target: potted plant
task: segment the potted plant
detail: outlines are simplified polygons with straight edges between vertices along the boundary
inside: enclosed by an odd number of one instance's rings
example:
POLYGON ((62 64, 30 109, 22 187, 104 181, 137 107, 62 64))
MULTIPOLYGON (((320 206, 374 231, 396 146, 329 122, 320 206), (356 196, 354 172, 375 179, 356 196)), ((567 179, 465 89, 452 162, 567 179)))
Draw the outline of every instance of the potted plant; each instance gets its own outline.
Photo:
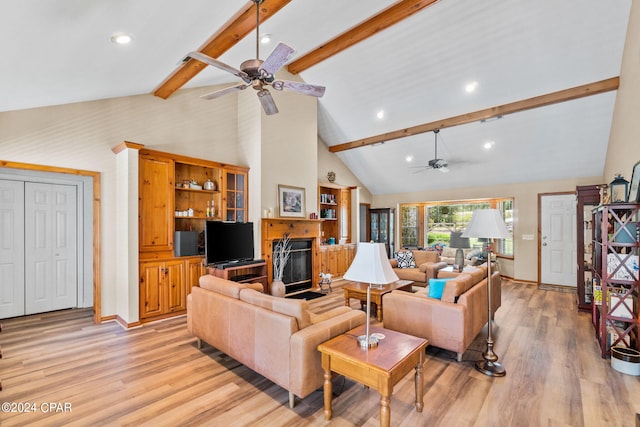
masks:
POLYGON ((282 239, 280 240, 274 245, 272 254, 273 258, 273 280, 271 284, 271 294, 275 296, 282 297, 286 294, 286 289, 282 279, 285 267, 289 258, 291 250, 290 238, 288 233, 285 233, 282 239))

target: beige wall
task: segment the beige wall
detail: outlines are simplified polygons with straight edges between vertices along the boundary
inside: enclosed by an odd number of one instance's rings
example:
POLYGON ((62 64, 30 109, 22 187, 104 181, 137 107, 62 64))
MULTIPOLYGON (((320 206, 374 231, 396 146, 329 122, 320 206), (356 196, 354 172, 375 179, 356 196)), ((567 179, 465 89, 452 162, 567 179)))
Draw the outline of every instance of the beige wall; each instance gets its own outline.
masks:
POLYGON ((640 1, 634 0, 632 4, 620 75, 620 85, 617 93, 604 173, 604 181, 608 183, 612 181, 616 173, 620 173, 630 182, 632 170, 635 163, 640 161, 640 36, 640 1))
POLYGON ((369 191, 342 161, 336 154, 329 151, 328 147, 322 139, 318 138, 317 150, 318 166, 318 175, 317 179, 318 183, 324 183, 328 182, 327 173, 331 171, 335 172, 336 176, 335 184, 347 187, 358 187, 359 191, 359 203, 371 203, 372 199, 372 195, 369 191))
MULTIPOLYGON (((276 216, 278 212, 278 184, 305 188, 305 216, 317 211, 317 112, 317 98, 303 95, 292 92, 272 92, 280 113, 272 116, 261 115, 262 164, 261 185, 263 191, 261 203, 262 210, 271 208, 276 216)), ((300 81, 299 77, 283 72, 277 77, 288 80, 300 81)))
MULTIPOLYGON (((521 280, 534 282, 538 280, 538 193, 574 192, 577 185, 597 184, 601 182, 599 177, 581 179, 515 184, 489 187, 473 187, 435 191, 377 196, 373 196, 373 207, 399 207, 399 204, 435 201, 445 201, 470 199, 514 197, 514 260, 500 260, 500 266, 502 271, 506 276, 521 280), (523 240, 522 235, 533 235, 535 240, 523 240)), ((399 223, 395 227, 399 231, 399 223)), ((396 241, 401 242, 397 235, 396 241)))

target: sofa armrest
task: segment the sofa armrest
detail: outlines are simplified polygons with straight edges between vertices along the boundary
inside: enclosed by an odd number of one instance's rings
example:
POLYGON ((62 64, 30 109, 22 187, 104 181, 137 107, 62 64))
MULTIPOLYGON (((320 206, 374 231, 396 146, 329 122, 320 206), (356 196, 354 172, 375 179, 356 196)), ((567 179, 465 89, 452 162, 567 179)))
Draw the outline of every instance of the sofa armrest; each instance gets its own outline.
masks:
POLYGON ((393 258, 391 259, 389 259, 389 261, 391 265, 392 268, 396 268, 398 267, 398 263, 397 259, 393 258))
POLYGON ((349 311, 297 331, 290 337, 290 391, 299 397, 303 398, 323 385, 324 372, 321 365, 321 354, 317 349, 318 345, 365 323, 366 316, 364 312, 344 307, 349 311))
POLYGON ((425 272, 426 276, 427 283, 430 278, 437 278, 437 272, 441 269, 447 267, 448 263, 441 261, 439 262, 428 262, 420 265, 419 267, 420 271, 425 272))
POLYGON ((419 295, 398 291, 393 291, 385 296, 383 308, 383 319, 384 327, 393 330, 427 339, 431 345, 461 353, 470 345, 473 339, 469 339, 469 332, 472 328, 471 317, 466 305, 445 302, 419 295))

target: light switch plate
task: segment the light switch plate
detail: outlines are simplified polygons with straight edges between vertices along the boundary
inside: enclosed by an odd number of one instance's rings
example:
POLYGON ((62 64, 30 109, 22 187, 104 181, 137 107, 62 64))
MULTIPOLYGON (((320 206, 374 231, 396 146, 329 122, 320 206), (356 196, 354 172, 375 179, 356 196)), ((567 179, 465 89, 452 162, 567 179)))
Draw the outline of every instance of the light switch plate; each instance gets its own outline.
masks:
POLYGON ((530 234, 523 234, 522 236, 522 240, 534 240, 534 235, 530 234))

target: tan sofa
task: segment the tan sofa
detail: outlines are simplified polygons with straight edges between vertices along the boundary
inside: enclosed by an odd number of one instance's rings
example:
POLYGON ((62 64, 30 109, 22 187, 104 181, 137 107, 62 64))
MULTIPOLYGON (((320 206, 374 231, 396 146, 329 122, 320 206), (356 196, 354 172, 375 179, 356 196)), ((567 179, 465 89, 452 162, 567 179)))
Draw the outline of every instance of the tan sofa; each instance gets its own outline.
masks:
MULTIPOLYGON (((389 329, 428 339, 430 345, 456 352, 458 361, 462 360, 463 354, 479 333, 487 322, 487 264, 476 267, 468 267, 461 273, 446 283, 441 300, 428 297, 428 287, 415 293, 393 291, 385 296, 383 308, 384 327, 389 329)), ((501 277, 499 272, 492 272, 492 316, 501 304, 501 277)))
POLYGON ((262 284, 241 284, 209 275, 200 277, 200 287, 194 287, 187 299, 187 322, 189 331, 198 338, 198 347, 204 341, 289 391, 289 406, 294 407, 294 395, 303 398, 323 385, 323 370, 321 366, 321 356, 317 349, 318 345, 357 326, 365 323, 366 313, 343 306, 319 315, 311 314, 307 301, 274 297, 262 292, 262 284))
POLYGON ((412 251, 416 266, 415 268, 398 268, 398 261, 394 258, 390 260, 391 266, 398 277, 402 280, 410 280, 414 281, 414 285, 425 287, 427 284, 429 279, 437 277, 437 271, 442 268, 447 267, 446 263, 441 261, 438 252, 434 251, 414 250, 410 250, 412 251))

